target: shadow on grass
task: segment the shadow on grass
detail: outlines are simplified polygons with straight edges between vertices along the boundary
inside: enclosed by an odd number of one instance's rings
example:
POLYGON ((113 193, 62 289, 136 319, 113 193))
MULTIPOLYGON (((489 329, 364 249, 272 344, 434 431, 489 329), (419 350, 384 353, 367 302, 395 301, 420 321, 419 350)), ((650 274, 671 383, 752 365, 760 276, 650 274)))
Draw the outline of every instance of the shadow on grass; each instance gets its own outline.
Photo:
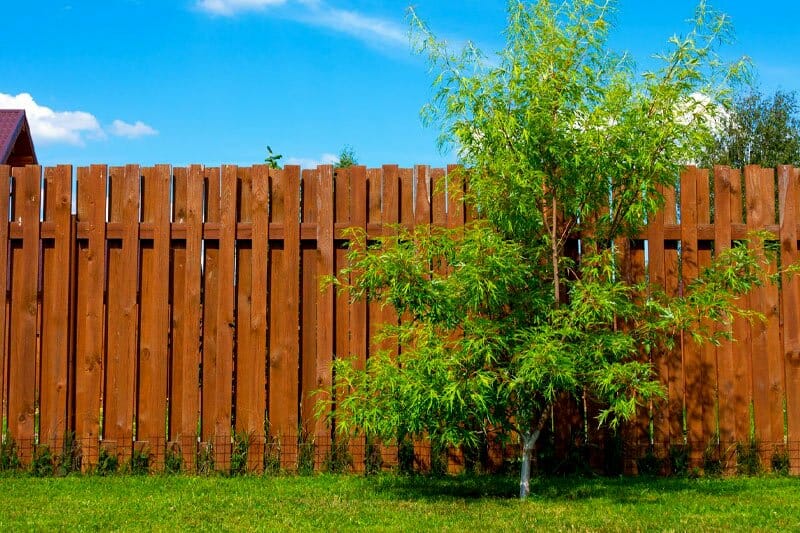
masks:
MULTIPOLYGON (((624 477, 538 477, 531 480, 531 500, 566 501, 600 499, 623 504, 641 504, 656 503, 662 494, 685 492, 716 496, 735 496, 752 484, 745 478, 689 479, 685 478, 624 477)), ((519 496, 519 479, 512 476, 466 475, 441 477, 421 476, 380 476, 368 482, 371 489, 400 499, 432 501, 458 499, 467 501, 488 498, 515 500, 519 496)))

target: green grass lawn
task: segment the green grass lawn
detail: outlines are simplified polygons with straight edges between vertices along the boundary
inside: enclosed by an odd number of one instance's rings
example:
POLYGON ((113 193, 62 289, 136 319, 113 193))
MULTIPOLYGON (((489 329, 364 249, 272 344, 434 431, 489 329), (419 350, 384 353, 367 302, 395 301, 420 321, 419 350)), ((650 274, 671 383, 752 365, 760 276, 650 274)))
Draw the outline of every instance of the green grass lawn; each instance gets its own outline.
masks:
POLYGON ((800 530, 800 481, 796 478, 675 479, 603 478, 540 479, 534 482, 532 497, 524 503, 515 499, 516 480, 512 478, 440 478, 380 476, 372 477, 321 475, 310 477, 245 477, 123 476, 101 477, 34 478, 26 476, 0 477, 0 530, 94 530, 98 529, 149 530, 311 530, 379 529, 384 530, 483 530, 487 533, 499 530, 567 529, 590 530, 800 530))

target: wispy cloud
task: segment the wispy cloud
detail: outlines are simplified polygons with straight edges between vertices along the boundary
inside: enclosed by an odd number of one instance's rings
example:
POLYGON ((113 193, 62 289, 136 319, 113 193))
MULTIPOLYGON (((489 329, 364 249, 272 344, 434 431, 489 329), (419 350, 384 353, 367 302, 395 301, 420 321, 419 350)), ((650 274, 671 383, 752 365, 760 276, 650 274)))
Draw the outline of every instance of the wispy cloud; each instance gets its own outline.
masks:
POLYGON ((284 7, 280 12, 281 16, 309 25, 345 34, 372 45, 407 48, 408 44, 407 31, 397 21, 370 15, 359 11, 337 8, 322 0, 197 0, 196 7, 203 11, 213 15, 231 16, 248 11, 264 11, 270 8, 284 7))
POLYGON ((285 164, 290 165, 298 165, 305 169, 311 169, 315 168, 319 165, 326 164, 334 164, 338 162, 339 158, 337 155, 328 153, 322 153, 319 158, 299 157, 290 157, 285 160, 285 164))
MULTIPOLYGON (((15 95, 0 93, 0 109, 24 109, 31 129, 31 134, 35 143, 48 144, 68 144, 78 146, 84 146, 87 140, 103 139, 107 137, 107 132, 101 125, 99 120, 93 114, 86 111, 56 111, 49 107, 40 104, 28 93, 22 93, 15 95)), ((159 134, 155 129, 141 121, 137 121, 132 124, 116 119, 107 130, 111 135, 132 138, 159 134)))
POLYGON ((264 9, 270 7, 284 5, 287 0, 198 0, 197 7, 206 12, 217 15, 230 16, 243 11, 255 11, 264 9))
POLYGON ((158 131, 141 121, 137 121, 133 124, 128 123, 121 120, 114 120, 109 130, 112 135, 124 137, 133 139, 144 136, 158 135, 158 131))
POLYGON ((307 12, 299 18, 303 22, 312 25, 343 33, 372 44, 378 44, 404 48, 409 46, 407 31, 395 21, 378 17, 371 16, 357 11, 334 8, 322 2, 316 2, 312 4, 306 3, 307 12))

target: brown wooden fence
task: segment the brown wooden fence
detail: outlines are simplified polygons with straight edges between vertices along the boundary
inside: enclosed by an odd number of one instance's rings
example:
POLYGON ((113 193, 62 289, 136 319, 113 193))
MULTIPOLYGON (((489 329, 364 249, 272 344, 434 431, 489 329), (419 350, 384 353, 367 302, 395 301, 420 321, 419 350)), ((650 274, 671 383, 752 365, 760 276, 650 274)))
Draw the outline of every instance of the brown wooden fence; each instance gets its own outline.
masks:
MULTIPOLYGON (((332 386, 330 364, 336 355, 353 354, 364 362, 373 348, 370 340, 381 324, 399 319, 391 309, 346 299, 320 287, 319 276, 335 274, 345 264, 345 227, 360 226, 375 236, 391 230, 390 224, 460 226, 470 217, 459 191, 436 186, 450 169, 396 167, 301 170, 293 165, 279 171, 263 166, 182 167, 81 167, 0 167, 0 177, 10 196, 0 198, 0 246, 0 279, 6 280, 5 305, 0 305, 0 394, 7 435, 17 443, 23 462, 29 462, 39 444, 58 450, 70 433, 81 446, 84 468, 95 464, 102 447, 126 461, 134 451, 146 447, 158 469, 168 449, 180 450, 188 469, 210 449, 217 469, 230 468, 233 430, 250 433, 249 469, 259 470, 274 456, 287 468, 309 457, 301 443, 315 442, 313 461, 319 468, 330 442, 330 430, 313 416, 315 390, 332 386)), ((766 462, 776 448, 788 450, 794 471, 800 471, 800 305, 797 279, 784 279, 780 285, 758 288, 740 303, 767 316, 766 323, 737 321, 733 329, 738 342, 699 347, 687 339, 653 360, 668 394, 668 402, 645 410, 622 433, 629 471, 648 447, 665 457, 670 446, 689 442, 695 463, 710 444, 730 462, 734 443, 748 440, 754 430, 766 462)), ((798 168, 699 171, 690 167, 680 177, 679 193, 666 189, 667 207, 628 248, 626 273, 633 279, 648 278, 676 295, 715 254, 756 228, 771 231, 780 247, 779 261, 784 265, 798 261, 798 168)), ((578 439, 601 446, 609 437, 584 422, 583 405, 561 404, 554 418, 553 436, 562 452, 578 439)), ((356 469, 363 467, 364 442, 352 442, 356 469)), ((427 462, 425 448, 418 446, 418 460, 427 462)), ((385 449, 388 463, 395 450, 385 449)))

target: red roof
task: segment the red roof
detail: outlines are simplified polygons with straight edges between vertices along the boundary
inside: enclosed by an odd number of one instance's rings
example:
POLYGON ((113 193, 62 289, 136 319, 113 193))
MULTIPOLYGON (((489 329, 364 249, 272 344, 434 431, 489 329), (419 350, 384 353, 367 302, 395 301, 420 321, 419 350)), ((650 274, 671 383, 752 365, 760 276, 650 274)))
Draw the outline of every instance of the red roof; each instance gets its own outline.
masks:
POLYGON ((0 109, 0 164, 7 164, 13 166, 23 166, 27 164, 38 164, 29 127, 24 110, 14 110, 0 109))

